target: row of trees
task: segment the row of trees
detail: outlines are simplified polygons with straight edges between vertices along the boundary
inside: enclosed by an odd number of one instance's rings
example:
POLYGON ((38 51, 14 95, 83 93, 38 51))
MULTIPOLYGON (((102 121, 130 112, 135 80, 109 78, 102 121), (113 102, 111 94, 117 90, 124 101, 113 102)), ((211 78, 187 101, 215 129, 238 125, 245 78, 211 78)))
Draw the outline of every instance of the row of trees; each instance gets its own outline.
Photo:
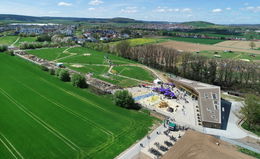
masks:
POLYGON ((46 68, 48 67, 42 66, 41 65, 41 69, 44 71, 50 71, 48 72, 52 75, 54 75, 60 79, 61 81, 66 82, 71 82, 74 87, 83 88, 87 88, 88 85, 87 85, 85 77, 79 74, 75 73, 71 75, 70 74, 68 70, 62 69, 55 69, 57 70, 50 69, 46 68))
POLYGON ((259 67, 256 63, 250 62, 245 62, 237 60, 227 59, 214 59, 198 55, 194 55, 190 53, 181 53, 176 50, 157 45, 148 45, 131 48, 129 43, 127 41, 123 41, 116 46, 116 51, 119 56, 136 61, 151 67, 170 73, 186 78, 207 83, 212 84, 219 85, 227 89, 252 89, 256 92, 260 90, 260 85, 259 81, 260 77, 260 71, 259 67))
MULTIPOLYGON (((55 69, 57 70, 50 69, 50 70, 46 67, 45 66, 41 66, 41 69, 44 71, 50 71, 48 72, 52 75, 54 75, 64 82, 71 82, 74 87, 83 88, 87 88, 87 85, 85 77, 82 76, 82 75, 75 73, 71 75, 70 74, 68 71, 69 70, 61 69, 55 69)), ((135 102, 131 94, 126 90, 118 90, 120 91, 116 91, 113 97, 113 100, 116 105, 124 108, 131 109, 137 109, 139 108, 137 104, 135 102)))

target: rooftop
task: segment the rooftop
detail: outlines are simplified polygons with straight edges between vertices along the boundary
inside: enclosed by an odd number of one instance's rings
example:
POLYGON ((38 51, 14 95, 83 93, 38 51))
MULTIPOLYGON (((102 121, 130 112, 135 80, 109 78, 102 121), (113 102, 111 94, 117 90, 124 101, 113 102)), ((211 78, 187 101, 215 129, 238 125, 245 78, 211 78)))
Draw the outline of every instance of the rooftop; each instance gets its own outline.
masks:
POLYGON ((173 78, 174 82, 177 84, 181 85, 190 89, 194 91, 198 96, 198 100, 200 108, 201 115, 202 121, 207 122, 217 123, 221 123, 221 100, 220 87, 195 81, 190 80, 177 77, 178 78, 173 78))

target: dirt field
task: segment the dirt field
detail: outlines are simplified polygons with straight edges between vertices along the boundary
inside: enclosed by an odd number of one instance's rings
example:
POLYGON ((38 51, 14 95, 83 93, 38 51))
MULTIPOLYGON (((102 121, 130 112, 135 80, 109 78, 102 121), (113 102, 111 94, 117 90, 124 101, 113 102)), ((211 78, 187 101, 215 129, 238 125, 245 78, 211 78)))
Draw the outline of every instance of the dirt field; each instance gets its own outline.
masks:
MULTIPOLYGON (((231 48, 244 49, 251 49, 249 45, 250 43, 250 41, 223 41, 225 42, 221 42, 214 45, 216 46, 227 47, 231 48)), ((254 42, 256 46, 255 48, 260 48, 260 42, 254 42)))
POLYGON ((253 157, 248 156, 242 153, 237 151, 236 147, 218 139, 214 137, 197 132, 193 131, 187 131, 180 141, 179 141, 161 158, 164 159, 216 159, 253 159, 253 157), (219 146, 215 143, 220 143, 219 146))
MULTIPOLYGON (((208 45, 192 43, 185 42, 173 41, 170 41, 161 43, 157 44, 160 45, 170 48, 173 48, 178 50, 181 51, 193 52, 202 51, 211 51, 209 50, 216 51, 221 51, 230 50, 234 51, 241 52, 251 53, 260 54, 260 50, 254 50, 238 48, 235 48, 234 45, 237 46, 239 46, 239 44, 235 44, 231 47, 225 46, 224 45, 224 43, 233 42, 231 41, 223 42, 213 45, 208 45), (223 46, 217 46, 219 45, 223 45, 223 46)), ((259 45, 260 45, 260 42, 256 44, 259 45)), ((245 47, 246 45, 247 44, 243 44, 245 47)), ((240 47, 243 47, 242 44, 240 47)), ((225 44, 225 45, 229 45, 227 44, 225 44)), ((240 42, 242 43, 242 41, 240 42)))

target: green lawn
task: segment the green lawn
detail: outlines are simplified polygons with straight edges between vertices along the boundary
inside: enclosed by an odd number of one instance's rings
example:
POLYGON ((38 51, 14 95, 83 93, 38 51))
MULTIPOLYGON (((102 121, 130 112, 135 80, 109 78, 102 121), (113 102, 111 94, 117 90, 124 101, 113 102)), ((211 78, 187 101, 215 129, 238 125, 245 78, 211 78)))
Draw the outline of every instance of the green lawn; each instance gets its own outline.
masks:
MULTIPOLYGON (((131 46, 136 46, 145 45, 159 43, 167 41, 168 40, 163 39, 149 38, 137 38, 133 39, 126 40, 129 41, 131 46)), ((112 42, 111 44, 115 44, 114 45, 119 43, 120 41, 116 42, 112 42)))
POLYGON ((16 41, 18 37, 19 36, 2 36, 4 37, 0 37, 0 45, 10 45, 16 41))
POLYGON ((41 71, 38 67, 18 57, 14 57, 4 54, 0 54, 0 66, 1 70, 0 83, 0 149, 1 158, 17 158, 34 159, 38 158, 57 159, 81 159, 85 158, 106 159, 113 158, 126 149, 138 140, 145 136, 152 124, 154 120, 146 114, 132 110, 128 110, 115 106, 110 99, 90 93, 89 91, 76 88, 69 83, 62 82, 55 77, 50 75, 46 72, 41 71))
POLYGON ((68 48, 44 48, 42 49, 36 49, 32 50, 28 50, 26 51, 30 54, 36 55, 38 57, 48 60, 55 60, 59 58, 68 56, 71 54, 67 53, 64 53, 62 52, 68 48))
POLYGON ((229 53, 231 52, 217 51, 202 51, 199 53, 193 53, 196 54, 209 57, 212 58, 216 58, 216 56, 221 56, 218 58, 227 59, 238 59, 236 60, 246 59, 251 61, 260 60, 260 56, 259 54, 255 54, 240 52, 233 52, 229 53), (254 55, 255 57, 251 56, 254 55), (217 54, 214 53, 217 52, 217 54))
POLYGON ((34 37, 21 37, 15 45, 16 46, 18 46, 25 42, 36 42, 36 39, 38 38, 34 37))
POLYGON ((135 39, 131 39, 127 41, 129 41, 131 46, 136 46, 143 45, 152 44, 159 43, 167 41, 163 39, 149 38, 137 38, 135 39))
POLYGON ((134 80, 132 80, 122 77, 117 76, 115 75, 107 74, 105 75, 99 75, 97 78, 102 80, 113 84, 121 87, 131 87, 136 86, 140 83, 134 80))
POLYGON ((117 66, 119 67, 114 67, 113 70, 115 70, 117 74, 133 78, 140 80, 152 82, 154 79, 154 78, 151 72, 148 71, 140 67, 134 66, 117 66))
POLYGON ((84 66, 79 68, 75 67, 71 66, 73 65, 66 64, 66 66, 74 70, 84 73, 93 73, 94 78, 95 77, 99 77, 97 76, 107 73, 109 69, 109 66, 104 66, 88 65, 82 65, 84 66))
MULTIPOLYGON (((106 75, 109 68, 109 64, 108 59, 112 61, 112 63, 117 65, 124 64, 133 64, 137 62, 135 62, 115 55, 93 50, 91 49, 80 47, 74 47, 76 48, 71 48, 64 52, 65 48, 54 48, 30 50, 27 51, 28 53, 33 54, 41 58, 49 60, 56 60, 63 63, 68 67, 74 70, 84 73, 94 73, 94 77, 122 87, 128 87, 138 85, 137 81, 121 77, 118 77, 114 75, 106 75), (72 67, 76 64, 84 66, 80 68, 72 67)), ((136 68, 136 69, 125 71, 129 74, 134 75, 129 77, 131 77, 142 80, 152 81, 152 76, 147 72, 141 68, 136 68), (141 74, 136 72, 140 70, 141 74), (138 76, 142 74, 142 77, 138 76)))
POLYGON ((170 38, 164 38, 162 39, 171 40, 180 41, 194 43, 204 44, 208 44, 210 45, 214 44, 225 41, 223 40, 211 39, 207 39, 191 38, 187 38, 177 37, 174 37, 170 38))
POLYGON ((112 64, 123 64, 134 63, 134 62, 111 54, 103 53, 105 52, 96 51, 91 49, 80 47, 76 48, 74 48, 67 50, 71 53, 77 53, 77 55, 67 58, 58 61, 61 61, 59 62, 71 63, 88 64, 108 64, 107 60, 104 58, 107 57, 114 63, 112 64))

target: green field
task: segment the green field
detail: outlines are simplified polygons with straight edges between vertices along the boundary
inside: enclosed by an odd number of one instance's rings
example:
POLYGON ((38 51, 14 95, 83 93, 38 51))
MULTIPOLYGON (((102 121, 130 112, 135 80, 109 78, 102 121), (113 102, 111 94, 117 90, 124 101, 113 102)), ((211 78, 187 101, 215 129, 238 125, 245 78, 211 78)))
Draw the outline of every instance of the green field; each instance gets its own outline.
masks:
POLYGON ((38 38, 34 37, 20 37, 20 38, 17 42, 16 44, 15 42, 15 46, 20 46, 22 43, 27 42, 36 42, 36 39, 38 38))
POLYGON ((129 41, 131 46, 136 46, 143 45, 152 44, 159 43, 167 41, 163 39, 148 38, 137 38, 135 39, 131 39, 127 41, 129 41))
POLYGON ((97 51, 90 49, 79 47, 75 48, 74 48, 67 50, 71 53, 75 53, 77 55, 71 57, 60 60, 59 60, 60 62, 69 63, 89 64, 108 64, 107 60, 105 60, 106 55, 113 63, 114 64, 124 64, 133 63, 133 61, 128 60, 121 57, 116 56, 111 54, 108 54, 103 52, 97 51))
MULTIPOLYGON (((259 54, 255 54, 239 52, 235 52, 229 53, 231 52, 217 51, 201 51, 198 55, 206 56, 211 58, 215 58, 230 59, 235 59, 239 60, 246 59, 252 61, 258 61, 260 60, 260 56, 259 54), (214 53, 217 52, 217 54, 214 53), (219 56, 221 57, 216 57, 219 56), (255 56, 252 56, 253 55, 255 56)), ((196 54, 198 53, 193 53, 196 54)))
POLYGON ((103 74, 108 72, 109 68, 109 66, 103 65, 105 66, 93 65, 81 65, 84 67, 76 68, 78 67, 73 67, 73 65, 66 64, 66 66, 74 70, 84 73, 93 73, 93 76, 97 78, 100 76, 98 75, 103 75, 103 74))
POLYGON ((116 66, 118 67, 114 67, 113 70, 114 70, 118 73, 117 74, 140 80, 152 82, 154 79, 153 75, 149 72, 140 67, 134 66, 116 66))
POLYGON ((204 44, 208 44, 211 45, 216 44, 220 42, 223 42, 224 40, 211 39, 207 39, 191 38, 176 37, 173 37, 169 38, 162 38, 168 40, 180 41, 194 43, 204 44))
MULTIPOLYGON (((94 77, 122 87, 129 87, 133 86, 138 85, 137 81, 123 77, 119 77, 115 75, 108 75, 109 63, 110 59, 113 64, 120 65, 135 64, 135 62, 110 54, 81 47, 76 47, 74 48, 52 48, 44 49, 28 50, 27 52, 31 54, 35 55, 41 58, 53 61, 65 63, 64 64, 68 67, 74 70, 84 73, 92 73, 94 77), (80 65, 80 67, 75 67, 75 65, 80 65)), ((128 70, 126 76, 134 78, 138 80, 143 80, 152 81, 153 77, 150 73, 141 68, 136 67, 136 69, 128 70), (137 71, 143 73, 143 74, 136 73, 137 71), (129 76, 128 74, 132 74, 134 76, 129 76), (146 75, 140 77, 139 75, 146 75)))
POLYGON ((19 37, 15 36, 2 36, 4 37, 0 37, 0 45, 10 45, 14 43, 17 39, 19 37))
POLYGON ((112 103, 111 99, 95 95, 86 90, 82 90, 74 87, 69 83, 60 82, 56 77, 50 75, 46 72, 42 72, 37 66, 19 58, 6 55, 7 54, 0 54, 0 66, 1 70, 0 83, 0 108, 1 112, 0 119, 0 150, 1 158, 8 159, 16 158, 33 159, 39 158, 54 159, 84 159, 86 158, 105 159, 113 158, 138 140, 145 136, 154 121, 151 117, 143 113, 131 110, 127 110, 116 106, 112 103))
POLYGON ((68 48, 45 48, 41 49, 36 49, 32 50, 28 50, 26 51, 30 54, 36 55, 38 57, 48 60, 52 61, 63 57, 69 56, 70 54, 66 52, 63 52, 68 48))
MULTIPOLYGON (((164 39, 148 38, 137 38, 133 39, 126 40, 129 41, 131 46, 139 46, 143 45, 154 44, 163 42, 168 41, 164 39)), ((110 43, 114 45, 119 43, 120 41, 116 42, 114 42, 110 43)))

